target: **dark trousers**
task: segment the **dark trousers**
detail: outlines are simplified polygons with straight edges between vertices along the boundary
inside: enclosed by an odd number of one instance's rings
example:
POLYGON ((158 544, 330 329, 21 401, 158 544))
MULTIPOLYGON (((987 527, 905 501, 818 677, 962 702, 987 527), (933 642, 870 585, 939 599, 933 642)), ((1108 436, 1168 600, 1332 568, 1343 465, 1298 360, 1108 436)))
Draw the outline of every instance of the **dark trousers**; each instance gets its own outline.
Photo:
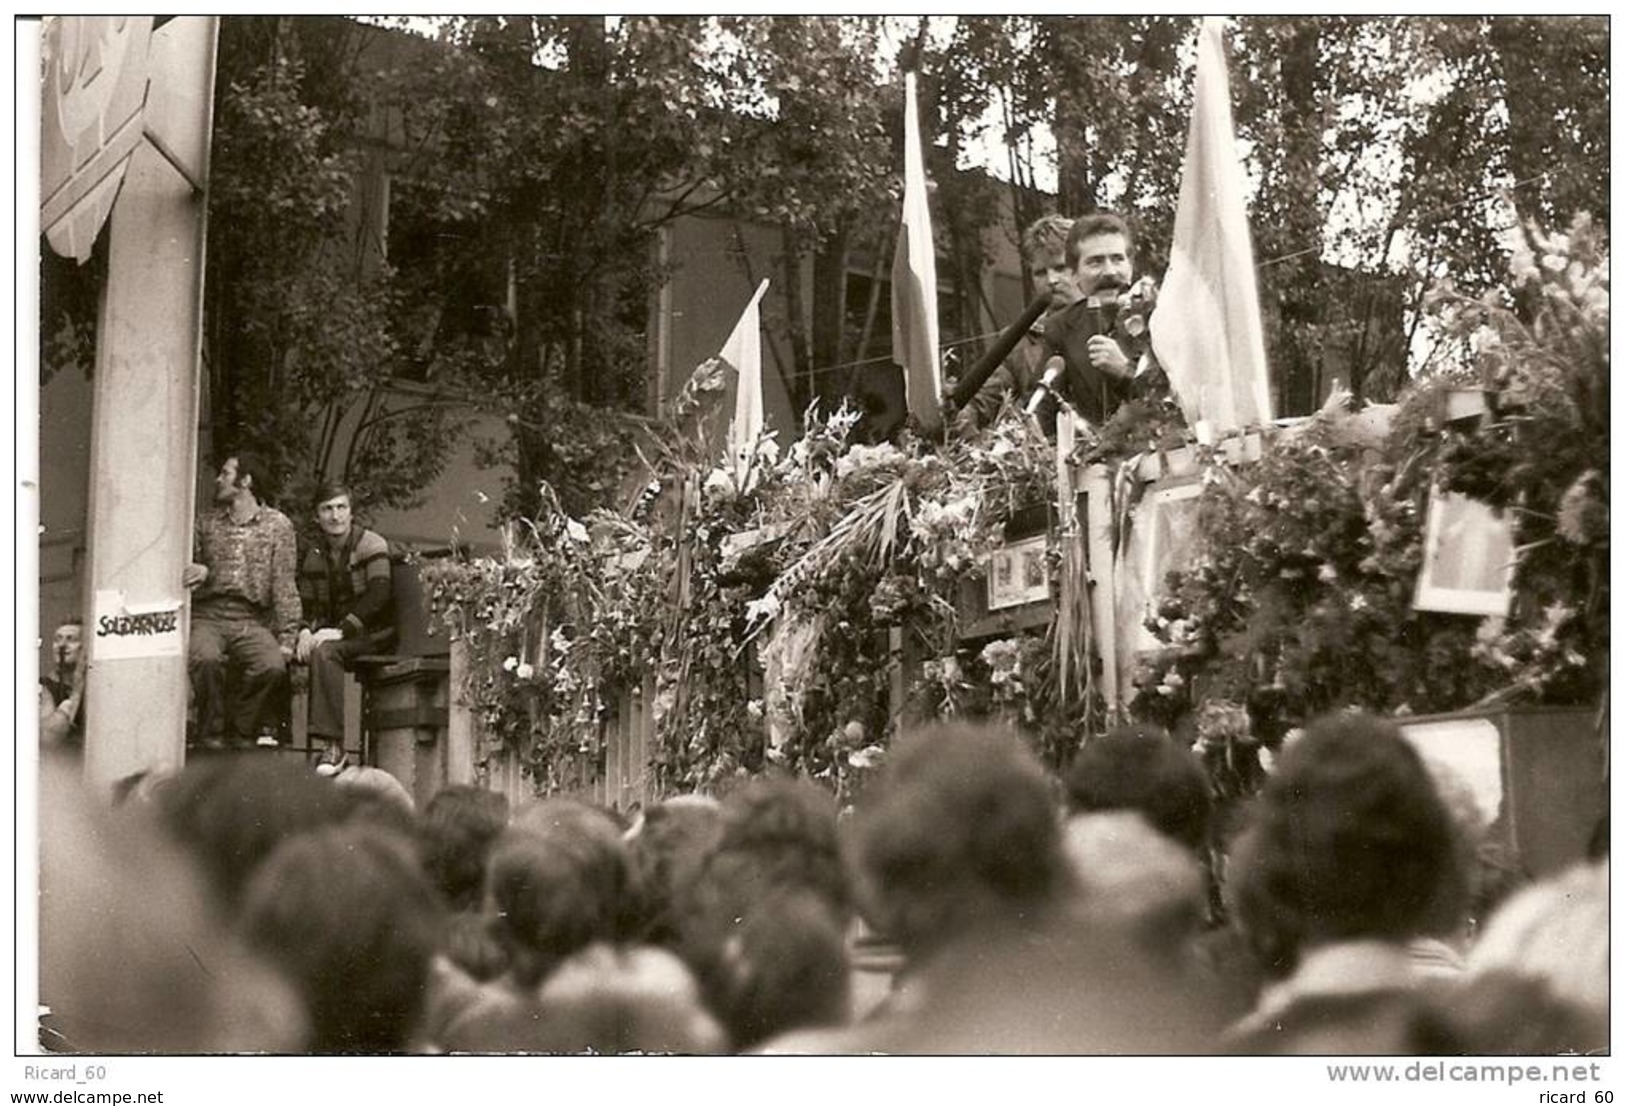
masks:
POLYGON ((215 741, 227 738, 252 740, 263 726, 276 727, 275 708, 285 700, 286 664, 277 641, 245 601, 213 600, 193 607, 188 659, 200 740, 215 741), (234 678, 233 695, 227 696, 228 671, 234 678))
POLYGON ((354 657, 383 652, 394 639, 392 631, 355 638, 325 642, 312 651, 308 658, 310 672, 308 732, 312 738, 333 742, 342 740, 344 733, 344 676, 354 657))

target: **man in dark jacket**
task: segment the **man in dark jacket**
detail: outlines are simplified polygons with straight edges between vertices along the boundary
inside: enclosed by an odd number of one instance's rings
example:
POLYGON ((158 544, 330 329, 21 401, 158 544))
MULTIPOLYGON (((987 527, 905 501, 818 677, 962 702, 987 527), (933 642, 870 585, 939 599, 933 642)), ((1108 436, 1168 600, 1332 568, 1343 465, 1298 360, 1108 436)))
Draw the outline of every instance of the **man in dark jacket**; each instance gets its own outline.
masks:
POLYGON ((1150 351, 1148 316, 1155 302, 1155 286, 1148 279, 1135 280, 1135 241, 1130 227, 1119 215, 1101 211, 1075 220, 1068 237, 1067 254, 1073 268, 1078 294, 1074 303, 1048 320, 1042 339, 1045 356, 1061 355, 1066 365, 1061 390, 1078 414, 1098 431, 1124 402, 1166 386, 1166 380, 1150 351))
POLYGON ((960 411, 955 422, 961 434, 991 425, 1007 395, 1017 405, 1025 402, 1038 382, 1046 355, 1043 348, 1044 327, 1079 298, 1074 267, 1067 254, 1067 243, 1073 220, 1051 213, 1035 221, 1022 235, 1021 249, 1035 283, 1050 298, 1045 315, 1033 324, 1027 335, 960 411))
POLYGON ((336 767, 343 761, 344 673, 356 657, 386 650, 396 640, 388 543, 380 535, 353 522, 350 490, 342 484, 328 483, 317 489, 314 513, 323 538, 305 551, 300 563, 297 582, 305 618, 295 645, 295 659, 310 667, 308 731, 311 739, 326 746, 324 762, 336 767))

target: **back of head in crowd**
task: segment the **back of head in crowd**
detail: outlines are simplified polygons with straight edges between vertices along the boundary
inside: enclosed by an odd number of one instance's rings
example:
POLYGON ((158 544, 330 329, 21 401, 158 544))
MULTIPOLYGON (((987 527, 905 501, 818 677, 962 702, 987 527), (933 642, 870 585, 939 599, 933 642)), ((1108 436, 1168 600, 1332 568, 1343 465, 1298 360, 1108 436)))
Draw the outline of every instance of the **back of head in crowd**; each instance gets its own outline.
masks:
POLYGON ((1467 957, 1469 972, 1475 976, 1498 972, 1542 983, 1556 1000, 1570 1005, 1595 1026, 1606 1026, 1609 1008, 1609 867, 1605 861, 1582 864, 1523 888, 1506 901, 1489 920, 1467 957))
POLYGON ((1391 723, 1366 714, 1348 713, 1321 718, 1285 750, 1256 807, 1254 821, 1239 842, 1232 859, 1232 891, 1239 921, 1265 964, 1281 975, 1292 971, 1304 949, 1340 941, 1372 939, 1401 943, 1421 934, 1443 931, 1464 907, 1465 888, 1458 842, 1451 818, 1418 754, 1391 723))
POLYGON ((1063 844, 1076 888, 1076 911, 1082 918, 1123 931, 1152 955, 1178 963, 1187 955, 1206 918, 1206 896, 1203 869, 1179 843, 1153 829, 1140 814, 1128 810, 1073 816, 1063 826, 1063 844))
POLYGON ((487 867, 486 906, 496 914, 496 933, 506 950, 514 983, 528 987, 540 982, 562 959, 596 941, 618 942, 639 908, 627 849, 615 822, 581 803, 550 798, 521 810, 495 844, 487 867))
POLYGON ((298 833, 359 816, 373 815, 402 823, 363 796, 337 789, 301 767, 273 757, 208 758, 191 763, 162 790, 160 800, 164 824, 177 840, 197 858, 222 908, 232 910, 256 868, 286 839, 298 833))
POLYGON ((739 1049, 791 1028, 828 1024, 844 1016, 850 989, 844 939, 851 898, 837 838, 833 798, 809 781, 757 780, 730 794, 723 803, 715 844, 679 895, 675 920, 683 954, 698 976, 706 1001, 723 1022, 739 1049))
POLYGON ((46 761, 40 768, 39 998, 42 1008, 40 1046, 50 1052, 175 1054, 296 1051, 305 1046, 309 1028, 297 993, 273 967, 241 946, 225 926, 195 864, 151 823, 149 811, 136 805, 111 811, 83 786, 74 767, 46 761))
POLYGON ((1033 754, 1008 729, 949 724, 916 732, 899 739, 868 803, 857 813, 856 850, 860 898, 867 918, 912 956, 919 956, 990 924, 1029 923, 1057 901, 1066 879, 1058 822, 1048 780, 1033 754))
POLYGON ((404 1050, 416 1025, 424 1003, 430 963, 442 933, 443 913, 439 898, 423 872, 410 840, 378 824, 352 823, 323 828, 294 837, 280 846, 248 884, 240 924, 250 943, 282 969, 304 997, 312 1028, 310 1048, 316 1052, 376 1053, 404 1050))
POLYGON ((637 936, 642 943, 673 948, 678 941, 678 897, 694 884, 701 866, 721 836, 721 805, 707 796, 682 795, 656 803, 646 808, 626 838, 643 899, 644 915, 637 936))
POLYGON ((742 898, 759 897, 774 889, 796 888, 820 897, 834 911, 844 917, 850 908, 851 897, 837 839, 835 806, 831 796, 808 780, 757 780, 730 794, 723 803, 720 836, 705 866, 704 878, 713 883, 721 881, 742 898))
POLYGON ((1207 847, 1212 805, 1208 777, 1197 755, 1159 728, 1147 725, 1121 726, 1085 743, 1078 751, 1065 779, 1069 806, 1073 814, 1123 810, 1139 812, 1154 828, 1199 854, 1207 847))
POLYGON ((450 785, 438 792, 425 808, 421 821, 424 866, 452 910, 466 911, 478 908, 483 887, 487 857, 494 843, 508 822, 509 806, 506 796, 488 789, 469 785, 450 785))
POLYGON ((726 1034, 703 1006, 693 978, 681 961, 668 951, 644 947, 619 948, 596 942, 563 959, 538 990, 506 994, 462 1016, 446 1033, 446 1047, 451 1052, 570 1054, 717 1054, 727 1050, 726 1034))

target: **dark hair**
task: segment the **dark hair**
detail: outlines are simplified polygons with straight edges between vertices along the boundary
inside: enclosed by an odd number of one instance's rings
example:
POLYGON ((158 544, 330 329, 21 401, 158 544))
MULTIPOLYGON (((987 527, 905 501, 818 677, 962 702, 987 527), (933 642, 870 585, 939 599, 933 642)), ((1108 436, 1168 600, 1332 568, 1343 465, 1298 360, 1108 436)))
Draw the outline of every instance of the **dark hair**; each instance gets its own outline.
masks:
POLYGON ((486 862, 493 844, 508 822, 509 805, 506 795, 473 785, 450 785, 438 791, 423 812, 421 826, 423 862, 426 871, 454 910, 477 908, 484 880, 486 862))
POLYGON ((349 486, 341 482, 333 481, 318 483, 312 495, 311 504, 312 509, 318 508, 322 504, 341 496, 350 501, 352 508, 354 504, 354 496, 349 486))
POLYGON ((202 759, 190 762, 164 791, 160 800, 161 819, 172 836, 195 857, 224 910, 234 911, 242 890, 257 869, 281 843, 299 833, 346 820, 358 811, 358 799, 310 773, 307 769, 271 756, 202 759))
POLYGON ((245 450, 228 452, 225 456, 225 460, 236 459, 236 484, 241 485, 245 478, 252 478, 252 489, 257 499, 263 502, 274 498, 275 479, 269 462, 258 454, 245 450))
POLYGON ((1207 846, 1212 800, 1207 775, 1197 755, 1159 728, 1147 725, 1130 725, 1116 728, 1084 744, 1076 755, 1066 777, 1067 802, 1072 813, 1130 810, 1142 814, 1152 827, 1199 853, 1207 846))
POLYGON ((591 807, 568 800, 546 800, 522 810, 498 840, 488 862, 486 889, 499 914, 493 931, 508 952, 513 979, 522 986, 534 986, 564 958, 596 941, 615 942, 621 937, 637 903, 630 862, 625 845, 607 816, 599 818, 591 807))
POLYGON ((246 889, 241 924, 249 943, 285 973, 303 995, 311 1020, 312 1052, 386 1052, 403 1050, 422 1010, 431 961, 444 929, 440 904, 407 840, 379 825, 357 823, 320 829, 290 839, 266 862, 246 889))
POLYGON ((851 980, 844 923, 820 896, 799 889, 776 891, 737 918, 716 920, 728 930, 721 956, 696 968, 707 1002, 728 1031, 736 1049, 743 1050, 791 1030, 844 1024, 850 1010, 851 980))
POLYGON ((638 829, 627 838, 630 855, 642 893, 643 915, 636 934, 641 943, 674 948, 678 942, 678 903, 681 896, 694 886, 699 870, 720 837, 722 828, 722 807, 712 799, 695 796, 679 796, 647 807, 638 829))
POLYGON ((1254 820, 1237 845, 1232 858, 1232 885, 1238 917, 1264 962, 1277 972, 1290 972, 1304 946, 1327 941, 1368 938, 1398 941, 1445 928, 1444 919, 1461 916, 1467 886, 1451 817, 1418 753, 1391 723, 1369 715, 1349 713, 1320 718, 1287 748, 1255 807, 1254 820))
POLYGON ((771 889, 796 888, 819 896, 838 917, 850 916, 852 897, 837 838, 836 810, 832 796, 808 780, 768 779, 754 781, 729 795, 723 803, 721 833, 701 879, 723 876, 738 891, 757 898, 771 889))
POLYGON ((908 952, 928 950, 989 920, 1021 918, 1026 923, 1055 901, 1066 880, 1059 828, 1049 782, 1036 759, 1010 730, 958 724, 930 727, 898 740, 878 781, 872 805, 858 812, 856 829, 860 895, 870 920, 908 952))
POLYGON ((1136 237, 1128 222, 1116 213, 1108 211, 1098 211, 1078 218, 1074 221, 1066 242, 1066 253, 1069 264, 1075 267, 1081 257, 1081 245, 1085 240, 1104 235, 1115 234, 1123 236, 1130 256, 1135 252, 1136 237))

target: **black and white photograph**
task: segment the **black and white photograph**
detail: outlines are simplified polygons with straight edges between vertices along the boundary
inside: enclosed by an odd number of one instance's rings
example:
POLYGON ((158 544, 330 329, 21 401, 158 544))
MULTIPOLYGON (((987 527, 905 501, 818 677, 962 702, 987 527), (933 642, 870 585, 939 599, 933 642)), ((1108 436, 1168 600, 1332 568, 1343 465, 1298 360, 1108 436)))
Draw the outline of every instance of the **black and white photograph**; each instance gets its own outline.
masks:
POLYGON ((995 1099, 1018 1084, 1159 1102, 1236 1090, 1260 1101, 1610 1103, 1610 18, 1605 14, 1219 15, 1123 14, 44 15, 14 17, 17 238, 14 1051, 4 1088, 14 1103, 316 1102, 362 1090, 430 1099, 545 1078, 546 1092, 746 1094, 796 1103, 903 1092, 995 1099))

